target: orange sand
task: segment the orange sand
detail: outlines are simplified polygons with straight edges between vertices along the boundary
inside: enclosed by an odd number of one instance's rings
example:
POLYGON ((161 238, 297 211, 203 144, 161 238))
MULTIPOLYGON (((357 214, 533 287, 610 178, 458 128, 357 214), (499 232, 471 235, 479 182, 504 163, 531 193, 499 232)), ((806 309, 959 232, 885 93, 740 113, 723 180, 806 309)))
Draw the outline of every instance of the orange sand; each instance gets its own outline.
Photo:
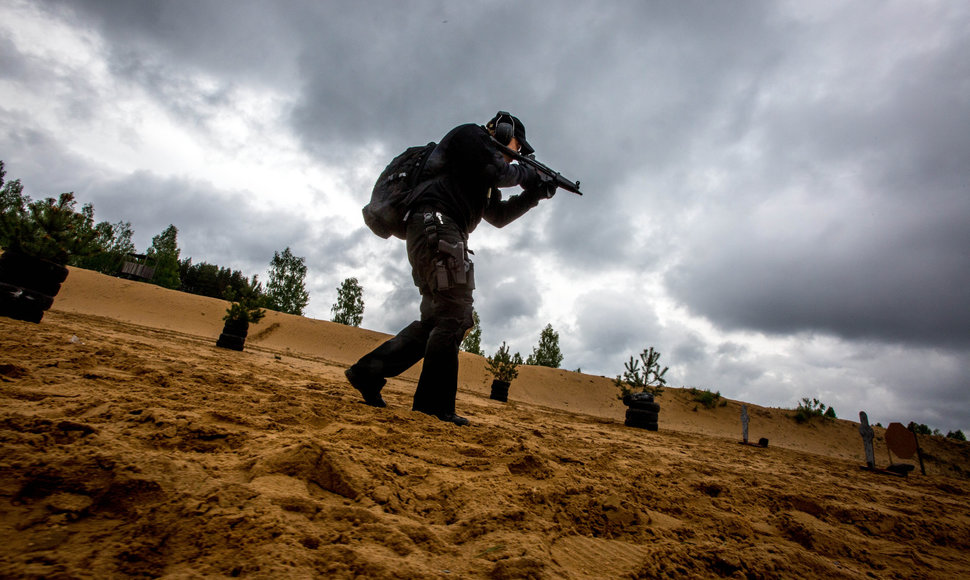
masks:
MULTIPOLYGON (((921 437, 927 473, 900 478, 861 471, 863 451, 857 423, 842 420, 795 424, 787 411, 749 405, 751 439, 769 438, 768 449, 740 445, 739 401, 709 410, 699 406, 681 389, 667 389, 660 399, 660 432, 624 427, 624 410, 610 379, 551 369, 522 366, 506 404, 488 399, 490 381, 481 358, 463 353, 458 409, 474 423, 463 429, 408 411, 418 369, 388 382, 386 410, 364 406, 342 377, 343 370, 387 335, 274 312, 252 328, 243 353, 215 347, 227 303, 74 269, 40 325, 0 317, 0 577, 43 578, 165 577, 340 578, 535 578, 712 577, 957 578, 970 574, 970 445, 934 437, 921 437)), ((875 459, 883 468, 889 460, 879 427, 875 459)), ((906 417, 870 417, 873 422, 908 421, 906 417)))

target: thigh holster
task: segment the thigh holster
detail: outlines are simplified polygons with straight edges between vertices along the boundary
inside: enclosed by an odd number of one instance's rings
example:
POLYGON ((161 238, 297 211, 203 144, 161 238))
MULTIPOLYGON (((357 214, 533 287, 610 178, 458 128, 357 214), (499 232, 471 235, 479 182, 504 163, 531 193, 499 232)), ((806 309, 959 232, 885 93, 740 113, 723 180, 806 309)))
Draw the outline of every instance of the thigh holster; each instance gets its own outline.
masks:
POLYGON ((451 220, 438 211, 432 210, 420 212, 423 232, 423 243, 415 248, 422 248, 417 256, 412 256, 409 248, 409 258, 413 258, 415 284, 421 287, 423 282, 430 290, 445 291, 453 288, 474 289, 474 266, 469 257, 470 251, 465 243, 466 237, 451 220))
POLYGON ((465 286, 470 290, 475 288, 473 263, 468 257, 468 251, 463 241, 452 243, 439 239, 437 246, 439 258, 436 262, 436 281, 438 290, 445 290, 455 286, 465 286))

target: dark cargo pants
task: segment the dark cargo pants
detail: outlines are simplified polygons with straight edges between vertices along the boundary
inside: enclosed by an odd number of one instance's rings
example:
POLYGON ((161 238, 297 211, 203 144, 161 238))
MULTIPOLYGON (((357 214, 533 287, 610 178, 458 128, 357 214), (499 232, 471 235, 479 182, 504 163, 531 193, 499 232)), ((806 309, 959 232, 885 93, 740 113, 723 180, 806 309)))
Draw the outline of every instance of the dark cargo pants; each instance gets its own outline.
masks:
POLYGON ((420 319, 411 323, 396 335, 363 357, 352 367, 355 373, 373 379, 397 376, 424 358, 424 363, 413 401, 413 409, 437 415, 454 413, 457 385, 459 348, 466 331, 473 326, 472 314, 474 281, 473 266, 467 255, 464 235, 450 218, 432 210, 413 212, 408 221, 407 251, 414 282, 421 294, 420 319))

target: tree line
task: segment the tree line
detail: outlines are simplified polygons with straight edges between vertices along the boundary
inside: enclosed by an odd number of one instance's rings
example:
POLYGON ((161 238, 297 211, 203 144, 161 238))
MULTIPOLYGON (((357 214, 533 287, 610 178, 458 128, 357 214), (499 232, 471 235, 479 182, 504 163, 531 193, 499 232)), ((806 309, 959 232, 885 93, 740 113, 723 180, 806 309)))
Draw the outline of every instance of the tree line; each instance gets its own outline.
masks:
MULTIPOLYGON (((301 316, 310 300, 305 281, 307 272, 305 258, 294 255, 289 247, 275 253, 270 263, 269 278, 265 288, 256 275, 246 276, 240 271, 205 262, 193 263, 191 258, 181 259, 178 244, 178 229, 172 224, 155 236, 145 254, 139 254, 132 240, 133 232, 130 221, 95 222, 93 204, 87 202, 79 210, 73 192, 63 193, 58 196, 35 200, 24 193, 24 187, 19 179, 5 181, 5 164, 0 159, 0 248, 22 251, 44 259, 113 276, 121 275, 126 262, 135 261, 152 268, 153 274, 147 282, 171 289, 231 301, 242 299, 268 309, 301 316)), ((360 323, 360 316, 349 320, 360 323)))
MULTIPOLYGON (((265 288, 257 275, 247 276, 240 271, 206 262, 193 263, 192 258, 181 259, 178 241, 178 228, 171 224, 155 237, 144 255, 146 264, 154 268, 154 274, 147 282, 167 288, 193 294, 232 301, 246 296, 261 307, 280 312, 301 315, 310 301, 305 282, 307 271, 305 259, 294 255, 289 247, 275 253, 270 263, 269 280, 265 288)), ((69 263, 74 266, 97 271, 110 275, 118 275, 126 261, 139 258, 132 240, 131 222, 113 223, 101 222, 92 226, 98 234, 94 238, 95 251, 88 256, 72 258, 69 263)))

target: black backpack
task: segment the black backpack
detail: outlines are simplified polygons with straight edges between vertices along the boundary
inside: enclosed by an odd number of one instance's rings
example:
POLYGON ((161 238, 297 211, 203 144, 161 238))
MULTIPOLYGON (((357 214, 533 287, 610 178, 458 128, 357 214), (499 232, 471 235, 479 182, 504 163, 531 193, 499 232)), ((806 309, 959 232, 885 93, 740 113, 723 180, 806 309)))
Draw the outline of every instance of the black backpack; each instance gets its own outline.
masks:
POLYGON ((426 145, 410 147, 396 157, 388 164, 375 183, 369 203, 363 207, 362 212, 365 223, 375 234, 386 239, 393 235, 402 239, 406 239, 406 225, 405 218, 409 205, 414 201, 413 194, 420 175, 429 156, 436 146, 436 142, 430 142, 426 145))

